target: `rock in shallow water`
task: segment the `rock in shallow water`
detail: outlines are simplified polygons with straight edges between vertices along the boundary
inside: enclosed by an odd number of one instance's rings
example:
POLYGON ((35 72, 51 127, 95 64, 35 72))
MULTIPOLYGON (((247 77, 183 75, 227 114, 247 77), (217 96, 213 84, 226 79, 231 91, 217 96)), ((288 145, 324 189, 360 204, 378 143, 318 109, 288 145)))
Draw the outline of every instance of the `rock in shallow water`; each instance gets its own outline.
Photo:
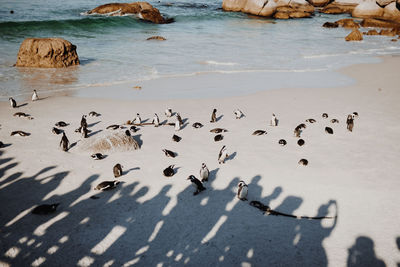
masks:
POLYGON ((348 36, 346 36, 345 40, 348 41, 359 41, 363 40, 363 37, 361 33, 358 29, 354 29, 348 36))

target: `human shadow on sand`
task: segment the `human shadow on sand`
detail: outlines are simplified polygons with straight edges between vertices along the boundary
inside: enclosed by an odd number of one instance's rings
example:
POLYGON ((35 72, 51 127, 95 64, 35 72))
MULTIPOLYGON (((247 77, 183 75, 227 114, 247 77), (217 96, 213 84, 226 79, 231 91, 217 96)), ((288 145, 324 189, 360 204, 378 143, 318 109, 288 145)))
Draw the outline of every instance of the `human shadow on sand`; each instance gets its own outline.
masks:
POLYGON ((383 260, 377 258, 374 248, 374 243, 372 239, 368 237, 364 236, 359 236, 356 240, 354 245, 348 249, 348 253, 347 266, 350 267, 358 267, 371 266, 382 267, 386 266, 383 260))

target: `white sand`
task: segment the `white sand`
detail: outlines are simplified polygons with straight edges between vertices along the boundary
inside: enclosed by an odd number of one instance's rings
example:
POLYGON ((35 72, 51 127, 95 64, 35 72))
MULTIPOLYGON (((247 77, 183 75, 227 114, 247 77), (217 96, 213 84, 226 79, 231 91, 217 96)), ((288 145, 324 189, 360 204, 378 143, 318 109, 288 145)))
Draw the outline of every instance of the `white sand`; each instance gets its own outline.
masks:
MULTIPOLYGON (((13 110, 7 103, 0 103, 0 141, 11 145, 0 149, 0 263, 16 266, 38 265, 47 266, 115 266, 128 265, 153 266, 159 265, 222 266, 343 266, 347 264, 362 266, 396 266, 400 261, 400 253, 395 240, 400 238, 399 172, 400 168, 400 104, 399 77, 400 57, 387 57, 383 63, 353 66, 341 71, 358 80, 356 85, 344 88, 280 89, 239 97, 220 99, 149 101, 124 101, 63 97, 50 97, 13 110), (66 154, 58 146, 61 137, 50 133, 55 122, 62 120, 72 124, 64 129, 72 144, 82 139, 75 131, 82 115, 94 110, 103 115, 97 118, 88 117, 89 128, 97 133, 88 139, 97 138, 112 131, 104 129, 111 124, 119 124, 132 119, 137 112, 151 121, 155 111, 165 121, 164 110, 168 107, 179 112, 189 124, 177 134, 183 138, 179 144, 170 139, 175 132, 172 126, 142 127, 136 134, 143 144, 140 150, 107 153, 107 159, 96 161, 90 158, 90 152, 82 151, 80 142, 66 154), (249 200, 258 200, 276 210, 292 214, 313 216, 338 215, 337 220, 298 220, 286 217, 266 215, 235 197, 236 186, 240 179, 249 184, 249 200), (194 190, 186 179, 191 173, 198 177, 202 161, 206 163, 212 174, 205 190, 196 196, 191 195, 194 190), (92 190, 100 181, 113 180, 112 167, 119 162, 124 166, 123 182, 114 191, 100 192, 92 190), (61 202, 55 214, 44 216, 30 214, 31 208, 39 204, 61 202), (317 124, 308 124, 302 135, 306 143, 304 147, 298 147, 292 129, 309 118, 317 119, 317 124), (209 130, 216 127, 228 128, 223 141, 215 143, 209 130), (222 165, 218 165, 217 156, 222 145, 226 145, 232 158, 222 165), (346 130, 346 115, 355 111, 359 113, 352 134, 346 130), (174 163, 179 169, 173 178, 164 178, 161 170, 174 163), (212 108, 218 108, 217 115, 224 115, 217 123, 209 124, 212 108), (17 110, 31 114, 34 120, 12 117, 17 110), (29 137, 9 136, 13 130, 23 130, 32 133, 29 137), (167 158, 162 151, 163 147, 178 152, 177 158, 167 158), (232 112, 239 107, 247 116, 237 121, 232 112), (277 127, 268 126, 272 112, 280 119, 277 127), (252 131, 265 128, 269 133, 264 136, 251 136, 252 131), (300 158, 308 158, 309 166, 297 165, 300 158), (190 126, 197 121, 205 124, 203 128, 195 129, 190 126), (324 132, 325 125, 334 128, 333 136, 324 132), (289 142, 284 148, 277 144, 282 137, 289 142), (322 112, 330 114, 328 119, 321 119, 322 112), (340 124, 330 124, 332 118, 338 119, 340 124), (100 199, 89 199, 96 194, 100 199)), ((222 90, 229 88, 229 75, 213 76, 216 87, 220 84, 222 90)), ((165 79, 151 84, 162 88, 165 79)), ((245 83, 251 88, 253 81, 249 78, 245 83)), ((183 90, 187 84, 177 83, 183 90)), ((209 83, 208 77, 204 74, 203 79, 209 83)))

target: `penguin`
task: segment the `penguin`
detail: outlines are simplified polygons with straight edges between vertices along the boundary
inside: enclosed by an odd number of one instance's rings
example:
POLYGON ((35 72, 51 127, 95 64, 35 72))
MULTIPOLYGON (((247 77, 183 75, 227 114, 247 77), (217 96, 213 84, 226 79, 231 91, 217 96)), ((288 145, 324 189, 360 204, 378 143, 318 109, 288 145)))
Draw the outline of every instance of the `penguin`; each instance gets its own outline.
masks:
POLYGON ((55 126, 60 127, 65 127, 69 125, 69 124, 63 121, 60 121, 56 123, 55 126))
POLYGON ((227 130, 222 128, 215 128, 209 131, 212 133, 216 133, 227 132, 227 130))
POLYGON ((297 142, 297 143, 299 146, 303 146, 305 143, 306 142, 302 139, 299 139, 297 142))
POLYGON ((329 127, 325 127, 325 132, 329 134, 333 134, 333 129, 329 127))
POLYGON ((224 145, 221 149, 219 153, 218 160, 219 164, 224 163, 225 163, 225 161, 228 157, 229 156, 227 152, 226 146, 224 145))
POLYGON ((65 132, 63 132, 63 135, 60 142, 60 146, 62 147, 62 150, 66 152, 67 150, 68 152, 69 146, 69 141, 65 134, 65 132))
POLYGON ((358 115, 359 117, 358 112, 353 112, 352 115, 353 113, 353 117, 358 117, 358 115))
POLYGON ((200 122, 197 122, 193 123, 192 127, 198 129, 198 128, 202 128, 203 126, 200 122))
POLYGON ((125 135, 131 137, 131 134, 129 130, 126 130, 125 133, 125 135))
POLYGON ((280 145, 285 146, 287 144, 286 140, 282 139, 281 138, 278 142, 280 145))
POLYGON ((98 184, 94 189, 95 190, 100 190, 104 191, 112 189, 116 187, 120 182, 121 181, 115 180, 113 181, 104 181, 98 184))
POLYGON ((313 123, 317 122, 316 121, 315 119, 309 118, 311 119, 307 119, 306 122, 313 123))
POLYGON ((60 134, 64 131, 55 127, 52 128, 52 133, 56 134, 57 135, 58 135, 60 134))
POLYGON ((179 131, 181 129, 181 125, 183 124, 181 124, 179 119, 177 118, 175 122, 175 131, 179 131))
POLYGON ((159 119, 158 115, 155 113, 153 118, 152 122, 156 128, 157 127, 158 127, 160 122, 159 119))
POLYGON ((272 114, 272 117, 270 123, 271 126, 277 126, 278 122, 278 121, 275 114, 272 114))
POLYGON ((170 157, 175 158, 176 157, 176 153, 166 149, 161 150, 164 152, 167 157, 170 157))
POLYGON ((94 111, 91 111, 91 113, 90 111, 88 115, 92 117, 97 117, 101 115, 101 114, 98 113, 94 111))
POLYGON ((11 132, 10 136, 19 135, 17 136, 25 137, 30 135, 31 134, 23 131, 14 131, 12 132, 11 132))
POLYGON ((218 134, 215 136, 214 137, 214 141, 217 142, 223 140, 224 137, 222 136, 224 135, 218 134))
POLYGON ((308 160, 306 159, 303 159, 299 160, 298 164, 300 165, 307 166, 308 164, 308 160))
POLYGON ((103 154, 99 153, 94 153, 96 154, 92 154, 91 157, 95 160, 101 160, 105 158, 105 156, 103 154))
POLYGON ((210 123, 215 123, 217 120, 216 114, 217 110, 218 109, 213 109, 213 111, 211 117, 210 123))
POLYGON ((138 112, 137 114, 134 120, 133 119, 133 124, 141 124, 141 118, 138 112))
POLYGON ((18 107, 17 106, 17 104, 15 100, 11 97, 9 99, 11 107, 14 108, 18 107))
POLYGON ((108 125, 110 126, 106 127, 106 129, 110 129, 115 130, 121 127, 119 126, 121 125, 112 124, 114 125, 108 125))
POLYGON ((302 131, 301 128, 297 127, 294 129, 294 136, 296 137, 300 137, 302 131))
POLYGON ((194 195, 196 195, 202 191, 204 191, 206 189, 203 185, 201 181, 196 178, 195 176, 191 175, 186 179, 191 181, 192 185, 196 190, 193 194, 194 195))
POLYGON ((17 112, 12 115, 15 117, 30 117, 30 115, 23 112, 17 112))
POLYGON ((183 121, 180 115, 180 113, 177 113, 176 116, 176 118, 179 122, 181 126, 183 125, 183 121))
POLYGON ((88 127, 86 117, 86 115, 82 115, 81 122, 80 121, 81 129, 83 128, 87 128, 88 127))
POLYGON ((351 132, 352 132, 354 125, 354 119, 352 115, 350 114, 349 114, 346 121, 347 126, 347 130, 351 132))
POLYGON ((328 118, 328 114, 327 113, 323 113, 322 116, 322 118, 328 118))
POLYGON ((172 116, 172 109, 171 108, 167 108, 165 111, 166 118, 167 116, 168 118, 172 116))
POLYGON ((4 145, 4 143, 0 141, 0 147, 1 149, 4 145))
POLYGON ((252 135, 260 136, 261 135, 266 135, 267 133, 267 131, 261 130, 257 130, 253 132, 252 135))
POLYGON ((209 171, 205 163, 202 163, 202 166, 200 170, 200 174, 201 182, 203 182, 203 183, 208 181, 209 173, 209 171))
POLYGON ((88 133, 91 131, 86 128, 88 127, 82 127, 81 129, 81 133, 83 138, 88 138, 88 133))
POLYGON ((248 186, 244 181, 240 181, 238 184, 238 188, 237 195, 238 199, 242 200, 243 201, 247 201, 248 187, 248 186))
POLYGON ((234 111, 234 112, 236 119, 240 119, 245 116, 243 112, 241 110, 237 109, 234 111))
POLYGON ((135 133, 136 132, 140 129, 141 128, 139 128, 135 126, 131 126, 130 129, 131 131, 135 133))
POLYGON ((174 169, 174 165, 171 165, 169 166, 165 169, 163 171, 164 176, 168 177, 172 177, 175 174, 174 169))
POLYGON ((36 90, 33 90, 32 98, 31 99, 32 101, 36 101, 40 99, 39 98, 36 90))
POLYGON ((339 120, 335 119, 333 119, 332 118, 331 123, 339 123, 339 120))
POLYGON ((60 203, 55 203, 53 204, 46 204, 40 205, 36 207, 32 210, 32 214, 43 215, 45 215, 50 214, 55 212, 60 203))
POLYGON ((303 124, 299 124, 296 128, 305 129, 306 128, 306 124, 302 123, 303 124))
POLYGON ((119 164, 116 164, 113 168, 114 177, 116 178, 122 176, 122 167, 124 167, 120 165, 122 164, 117 163, 119 164))
POLYGON ((180 142, 182 138, 174 134, 172 137, 172 140, 176 142, 180 142))

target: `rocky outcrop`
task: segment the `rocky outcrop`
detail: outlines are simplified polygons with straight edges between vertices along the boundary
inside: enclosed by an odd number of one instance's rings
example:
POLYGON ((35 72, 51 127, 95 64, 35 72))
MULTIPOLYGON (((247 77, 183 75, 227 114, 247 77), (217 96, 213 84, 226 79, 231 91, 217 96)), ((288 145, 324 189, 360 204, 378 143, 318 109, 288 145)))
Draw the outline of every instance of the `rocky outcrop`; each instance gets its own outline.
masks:
POLYGON ((338 28, 339 26, 340 25, 336 22, 331 23, 333 22, 325 22, 322 26, 322 27, 329 28, 338 28))
POLYGON ((342 19, 335 22, 336 23, 340 26, 340 27, 354 29, 360 28, 360 25, 357 23, 352 19, 342 19))
POLYGON ((378 31, 374 29, 370 30, 367 32, 363 34, 365 35, 379 35, 378 31))
POLYGON ((68 41, 61 38, 26 38, 22 43, 19 50, 17 58, 16 67, 28 67, 51 68, 62 68, 77 65, 79 65, 79 59, 76 50, 76 46, 72 44, 68 41))
POLYGON ((130 14, 137 15, 141 19, 152 22, 158 24, 169 23, 174 21, 171 19, 165 19, 160 13, 158 9, 153 7, 153 6, 146 2, 134 2, 132 3, 115 3, 105 4, 97 7, 87 12, 89 14, 108 14, 114 16, 120 16, 130 14))
POLYGON ((363 37, 361 33, 358 29, 354 29, 349 35, 345 37, 345 40, 348 41, 359 41, 363 40, 363 37))
POLYGON ((365 19, 359 24, 363 27, 367 27, 386 28, 400 28, 400 23, 394 22, 386 21, 375 19, 365 19))
POLYGON ((334 1, 326 6, 320 11, 321 13, 330 14, 342 14, 347 13, 351 14, 354 9, 358 4, 357 2, 351 1, 346 1, 348 2, 342 1, 334 1))
POLYGON ((331 0, 308 0, 308 1, 312 6, 317 7, 323 7, 327 5, 331 2, 333 1, 331 0))
POLYGON ((393 2, 395 3, 397 1, 393 0, 376 0, 376 4, 381 7, 383 8, 393 2))
POLYGON ((385 7, 383 10, 383 14, 382 18, 385 20, 400 22, 400 10, 396 6, 396 2, 393 2, 389 4, 385 6, 385 7))
POLYGON ((352 13, 353 18, 354 17, 363 18, 371 18, 382 17, 383 13, 383 8, 382 8, 376 4, 375 0, 368 0, 362 2, 355 7, 352 13))

